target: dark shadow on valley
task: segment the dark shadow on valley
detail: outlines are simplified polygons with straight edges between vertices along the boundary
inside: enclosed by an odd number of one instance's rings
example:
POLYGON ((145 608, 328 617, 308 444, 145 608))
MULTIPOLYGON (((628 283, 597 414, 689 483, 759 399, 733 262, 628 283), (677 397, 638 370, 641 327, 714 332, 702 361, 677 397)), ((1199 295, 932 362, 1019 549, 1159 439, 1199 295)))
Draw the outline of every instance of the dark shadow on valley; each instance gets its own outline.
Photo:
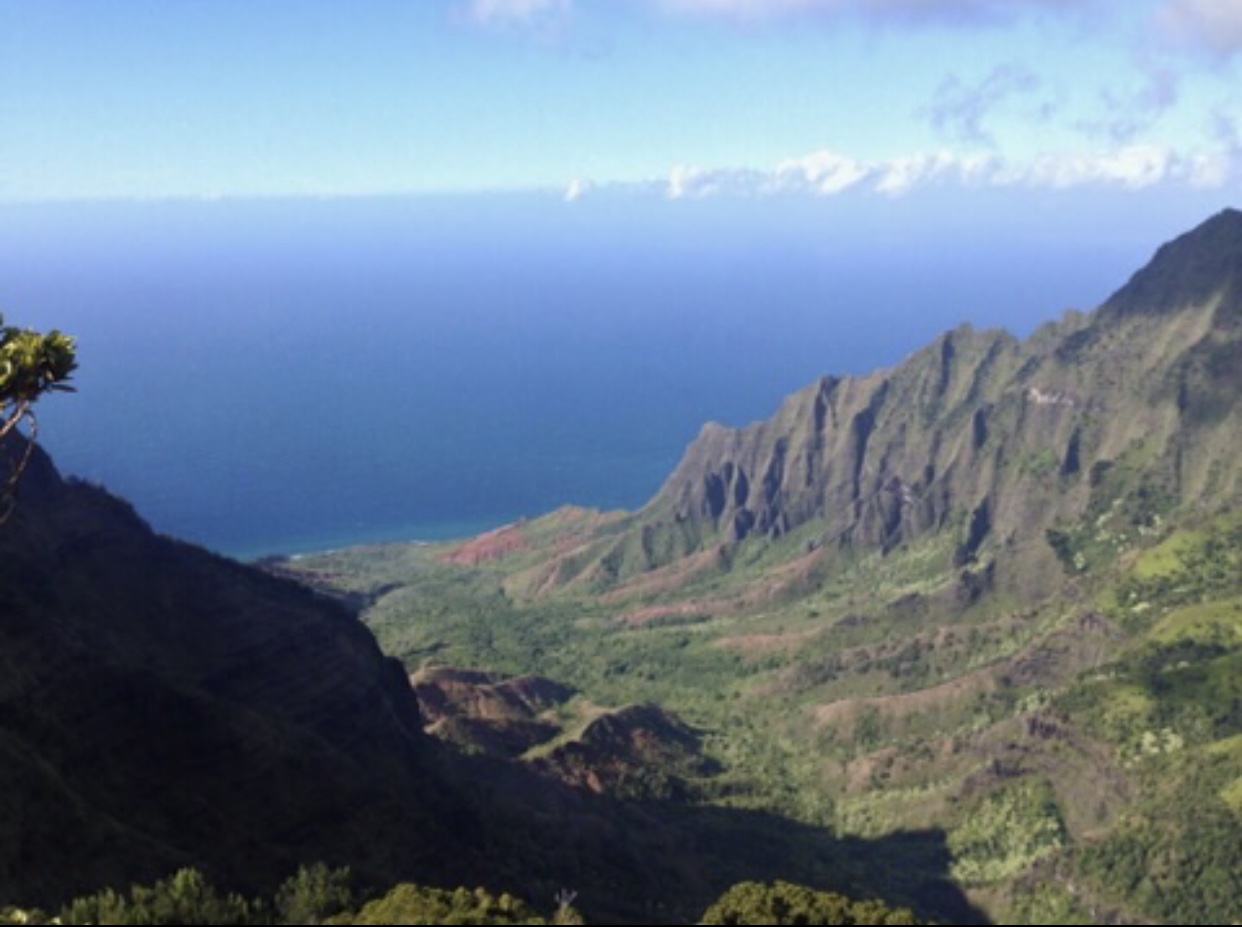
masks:
POLYGON ((575 904, 593 924, 693 924, 730 887, 742 881, 770 882, 781 880, 862 900, 878 899, 894 907, 910 907, 922 920, 961 925, 986 925, 992 922, 971 904, 949 875, 951 859, 944 832, 936 830, 900 833, 872 840, 836 837, 830 832, 767 813, 672 801, 619 801, 549 780, 515 764, 491 758, 465 757, 447 752, 442 758, 447 773, 481 821, 477 882, 516 893, 543 910, 565 891, 577 895, 575 904))

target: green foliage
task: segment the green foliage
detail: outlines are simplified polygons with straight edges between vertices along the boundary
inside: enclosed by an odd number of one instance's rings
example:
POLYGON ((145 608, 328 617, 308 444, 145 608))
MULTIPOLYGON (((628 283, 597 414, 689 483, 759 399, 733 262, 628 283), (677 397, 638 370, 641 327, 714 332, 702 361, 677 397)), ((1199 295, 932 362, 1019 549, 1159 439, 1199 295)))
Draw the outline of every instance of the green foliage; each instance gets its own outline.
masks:
MULTIPOLYGON (((708 732, 704 747, 725 771, 700 787, 712 803, 767 812, 822 828, 842 827, 873 840, 913 828, 942 826, 950 835, 953 860, 922 870, 985 886, 994 911, 1024 911, 1017 923, 1077 923, 1095 898, 1050 891, 1031 897, 1029 880, 1071 863, 1088 828, 1097 843, 1107 837, 1141 768, 1129 764, 1148 741, 1154 760, 1230 731, 1241 674, 1229 654, 1242 640, 1234 610, 1214 598, 1236 578, 1236 532, 1225 522, 1176 533, 1177 524, 1111 504, 1104 508, 1137 547, 1171 536, 1179 541, 1155 546, 1134 575, 1192 584, 1205 601, 1194 614, 1156 604, 1142 620, 1071 624, 1058 602, 1019 614, 944 608, 933 580, 945 560, 931 547, 860 560, 841 580, 829 579, 799 600, 768 602, 735 613, 720 605, 734 589, 743 595, 781 562, 736 560, 710 598, 692 600, 694 624, 618 620, 643 606, 682 601, 675 596, 618 605, 570 592, 545 600, 506 595, 504 564, 464 568, 438 563, 436 547, 379 551, 376 568, 341 554, 298 561, 299 566, 387 592, 364 616, 390 651, 416 666, 426 659, 517 674, 534 672, 566 682, 602 705, 657 700, 708 732), (993 759, 1005 743, 1017 743, 1048 780, 992 778, 993 759), (1030 733, 1020 717, 1029 704, 1055 706, 1063 726, 1055 733, 1030 733), (808 731, 807 719, 839 700, 844 708, 832 723, 808 731), (1093 799, 1083 776, 1108 774, 1107 794, 1093 799), (987 681, 1002 668, 1009 683, 992 693, 987 681), (1145 629, 1142 639, 1127 642, 1122 632, 1145 629), (390 571, 385 558, 408 558, 390 571), (960 692, 938 683, 961 679, 960 692)), ((854 891, 914 902, 919 875, 902 887, 874 878, 883 861, 868 855, 854 891)), ((741 872, 727 880, 782 877, 815 882, 819 872, 797 872, 786 870, 741 872)), ((1080 877, 1104 899, 1112 898, 1112 882, 1080 877)), ((1195 856, 1197 835, 1185 832, 1178 851, 1195 856)), ((1169 812, 1155 802, 1148 818, 1158 828, 1169 812)), ((1148 913, 1118 893, 1118 908, 1148 913)), ((1025 764, 1009 753, 1003 776, 1025 764)), ((1215 787, 1229 795, 1237 774, 1215 787)))
POLYGON ((1129 907, 1146 912, 1158 922, 1177 924, 1225 924, 1237 922, 1238 899, 1242 897, 1242 870, 1238 865, 1238 849, 1242 844, 1242 822, 1220 796, 1221 777, 1236 773, 1236 766, 1211 762, 1200 756, 1166 758, 1152 774, 1154 783, 1129 819, 1106 840, 1085 846, 1078 859, 1078 876, 1097 885, 1102 892, 1129 907), (1158 778, 1174 784, 1172 789, 1162 788, 1158 778), (1194 763, 1199 769, 1184 768, 1194 763))
POLYGON ((1165 610, 1198 603, 1242 592, 1242 522, 1233 525, 1217 526, 1204 536, 1183 538, 1168 562, 1161 570, 1136 570, 1119 584, 1116 597, 1122 608, 1141 613, 1157 609, 1165 610))
POLYGON ((219 893, 198 870, 185 869, 151 887, 134 886, 127 897, 111 889, 74 901, 62 912, 60 919, 63 924, 128 925, 241 925, 269 923, 260 907, 237 895, 219 893))
POLYGON ((894 910, 877 901, 858 902, 837 894, 822 892, 779 881, 770 885, 748 882, 734 886, 707 911, 699 923, 703 925, 914 925, 919 923, 908 910, 894 910))
POLYGON ((69 390, 67 383, 76 367, 76 345, 74 339, 55 330, 45 335, 29 329, 22 329, 6 325, 0 315, 0 411, 7 413, 12 409, 33 402, 47 392, 69 390))
POLYGON ((353 907, 353 892, 351 886, 351 872, 347 869, 331 870, 321 862, 310 866, 304 866, 280 888, 276 897, 276 910, 282 923, 312 925, 324 923, 327 919, 347 911, 353 907))
POLYGON ((1071 890, 1049 881, 1042 873, 1032 879, 1024 881, 1017 893, 1009 912, 1013 923, 1027 925, 1092 925, 1098 922, 1084 909, 1071 890))
POLYGON ((60 923, 58 919, 51 918, 42 911, 35 909, 22 909, 10 906, 0 908, 0 925, 44 925, 60 923))
POLYGON ((1189 742, 1203 742, 1225 738, 1242 732, 1242 649, 1228 650, 1221 646, 1186 642, 1152 650, 1140 661, 1137 671, 1143 685, 1157 700, 1157 724, 1178 730, 1189 742))
POLYGON ((1064 706, 1124 748, 1130 756, 1167 752, 1167 745, 1204 744, 1242 734, 1242 580, 1242 525, 1225 523, 1192 535, 1180 535, 1142 559, 1116 589, 1119 617, 1133 627, 1146 629, 1104 676, 1077 689, 1063 700, 1064 706))
POLYGON ((1145 539, 1158 534, 1177 505, 1177 497, 1167 465, 1156 459, 1154 449, 1141 441, 1132 446, 1118 461, 1099 461, 1092 468, 1090 478, 1092 489, 1090 501, 1083 516, 1075 522, 1046 529, 1045 538, 1069 574, 1086 573, 1114 562, 1119 555, 1141 544, 1145 539))
POLYGON ((1027 870, 1036 862, 1064 847, 1068 836, 1056 798, 1049 784, 1042 781, 1024 780, 988 797, 950 835, 949 846, 954 855, 953 875, 967 884, 987 884, 1013 877, 1027 870))
POLYGON ((396 887, 384 897, 368 904, 353 918, 344 917, 331 919, 331 924, 384 925, 545 925, 549 922, 540 917, 523 902, 507 894, 495 896, 483 889, 450 891, 406 885, 396 887))
POLYGON ((126 895, 109 888, 69 903, 54 920, 38 910, 0 908, 0 925, 35 924, 94 925, 376 925, 385 924, 442 925, 583 925, 583 919, 565 898, 551 921, 543 919, 523 901, 507 894, 496 896, 483 889, 449 891, 403 884, 355 912, 350 872, 344 869, 333 870, 319 863, 303 867, 281 887, 271 903, 246 899, 234 894, 220 892, 196 869, 185 869, 151 887, 135 886, 126 895))
POLYGON ((0 502, 7 508, 0 516, 0 521, 7 517, 15 488, 31 458, 37 426, 31 406, 46 393, 56 391, 71 391, 68 381, 76 367, 76 345, 74 339, 55 330, 45 335, 31 330, 7 326, 0 315, 0 441, 26 423, 30 426, 29 442, 25 454, 11 463, 11 471, 0 492, 0 502))
POLYGON ((1039 479, 1046 478, 1057 473, 1061 467, 1061 461, 1056 452, 1053 448, 1045 448, 1021 459, 1018 463, 1020 471, 1026 474, 1039 479))
POLYGON ((1242 657, 1242 532, 1234 517, 1173 534, 1168 540, 1143 554, 1116 589, 1117 617, 1137 635, 1114 662, 1058 699, 1061 708, 1085 729, 1111 745, 1130 783, 1121 821, 1069 853, 1075 883, 1106 904, 1141 914, 1152 923, 1231 923, 1236 921, 1242 881, 1237 864, 1237 848, 1242 845, 1242 657))

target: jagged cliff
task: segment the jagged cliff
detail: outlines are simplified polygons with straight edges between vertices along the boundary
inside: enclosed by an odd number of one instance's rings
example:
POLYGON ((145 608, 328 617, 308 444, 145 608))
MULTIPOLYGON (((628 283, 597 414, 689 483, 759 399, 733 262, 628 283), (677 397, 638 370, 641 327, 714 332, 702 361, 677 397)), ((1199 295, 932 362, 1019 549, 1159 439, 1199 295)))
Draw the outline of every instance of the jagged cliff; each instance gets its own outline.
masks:
POLYGON ((269 887, 307 860, 347 861, 377 879, 437 871, 434 854, 463 845, 451 832, 470 828, 426 770, 420 716, 400 665, 383 657, 369 632, 345 609, 290 583, 153 534, 127 505, 95 487, 63 480, 41 453, 23 478, 14 516, 0 528, 0 898, 50 904, 76 892, 162 877, 178 865, 199 864, 230 885, 269 887), (429 839, 415 843, 400 838, 413 828, 429 839))
POLYGON ((1023 342, 1006 333, 960 327, 895 367, 862 377, 827 377, 789 398, 773 418, 739 430, 707 424, 655 498, 621 530, 616 527, 544 568, 535 585, 544 589, 574 584, 607 589, 707 551, 727 567, 732 546, 754 537, 779 538, 796 531, 825 558, 842 549, 892 550, 934 535, 952 536, 952 557, 959 567, 988 560, 1001 549, 1008 581, 1024 587, 1055 574, 1056 549, 1046 543, 1046 533, 1107 505, 1122 491, 1142 491, 1154 500, 1150 517, 1192 498, 1234 499, 1242 487, 1236 444, 1240 412, 1236 399, 1242 376, 1242 212, 1227 210, 1167 246, 1094 314, 1069 313, 1023 342))

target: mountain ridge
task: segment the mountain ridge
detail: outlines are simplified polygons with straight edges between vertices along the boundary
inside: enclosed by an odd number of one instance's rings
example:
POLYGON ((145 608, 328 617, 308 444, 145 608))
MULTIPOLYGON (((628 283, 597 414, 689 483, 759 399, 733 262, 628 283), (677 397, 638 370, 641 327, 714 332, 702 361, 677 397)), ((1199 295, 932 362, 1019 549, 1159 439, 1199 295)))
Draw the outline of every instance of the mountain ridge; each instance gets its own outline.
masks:
MULTIPOLYGON (((862 547, 890 550, 951 529, 958 537, 952 559, 964 566, 1038 525, 1046 530, 1081 517, 1093 497, 1093 478, 1144 443, 1180 448, 1179 459, 1162 461, 1179 499, 1202 493, 1213 467, 1233 472, 1225 495, 1236 496, 1242 483, 1209 432, 1220 432, 1238 417, 1231 396, 1240 378, 1232 354, 1237 334, 1231 321, 1242 314, 1242 212, 1228 209, 1165 247, 1094 313, 1069 313, 1021 341, 1003 330, 977 331, 963 324, 894 367, 855 377, 825 377, 788 398, 772 418, 738 429, 707 423, 653 499, 631 517, 627 532, 613 528, 557 560, 534 585, 549 590, 568 584, 605 592, 719 546, 725 552, 754 536, 773 540, 815 524, 817 531, 807 542, 825 550, 862 547)), ((1049 572, 1049 554, 1030 545, 1027 561, 1012 582, 1022 586, 1049 572)))
POLYGON ((1104 315, 1124 315, 1145 312, 1165 312, 1185 301, 1201 301, 1220 296, 1229 297, 1242 283, 1242 263, 1238 256, 1242 251, 1242 210, 1226 208, 1194 228, 1161 246, 1150 261, 1102 305, 1104 315))

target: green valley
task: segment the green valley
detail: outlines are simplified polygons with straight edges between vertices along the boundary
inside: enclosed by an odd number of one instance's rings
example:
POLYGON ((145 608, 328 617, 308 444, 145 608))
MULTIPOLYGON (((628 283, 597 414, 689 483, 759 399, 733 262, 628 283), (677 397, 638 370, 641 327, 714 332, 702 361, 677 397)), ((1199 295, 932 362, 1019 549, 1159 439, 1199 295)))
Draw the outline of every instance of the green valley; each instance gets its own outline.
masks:
POLYGON ((464 541, 375 545, 244 565, 154 533, 129 505, 100 488, 66 477, 16 430, 0 435, 0 457, 21 475, 11 513, 0 525, 0 897, 3 923, 60 923, 1235 924, 1242 909, 1242 299, 1242 212, 1227 210, 1166 246, 1094 313, 1071 312, 1025 339, 960 326, 895 367, 860 377, 826 377, 789 398, 770 419, 739 429, 707 424, 654 498, 634 513, 568 507, 464 541))
MULTIPOLYGON (((274 569, 355 604, 383 647, 414 672, 441 667, 482 668, 500 678, 538 674, 573 690, 572 711, 598 712, 654 703, 699 733, 704 762, 680 778, 686 800, 700 807, 745 810, 795 822, 806 832, 861 844, 932 832, 943 834, 941 870, 868 859, 870 884, 930 917, 951 918, 931 884, 946 873, 997 923, 1228 923, 1240 905, 1242 666, 1242 213, 1227 211, 1168 246, 1094 314, 1072 313, 1022 342, 1006 334, 958 329, 894 369, 859 378, 828 378, 789 399, 772 419, 740 430, 708 425, 654 500, 634 514, 565 510, 463 543, 362 548, 280 563, 274 569)), ((530 716, 575 736, 563 705, 530 716)))

